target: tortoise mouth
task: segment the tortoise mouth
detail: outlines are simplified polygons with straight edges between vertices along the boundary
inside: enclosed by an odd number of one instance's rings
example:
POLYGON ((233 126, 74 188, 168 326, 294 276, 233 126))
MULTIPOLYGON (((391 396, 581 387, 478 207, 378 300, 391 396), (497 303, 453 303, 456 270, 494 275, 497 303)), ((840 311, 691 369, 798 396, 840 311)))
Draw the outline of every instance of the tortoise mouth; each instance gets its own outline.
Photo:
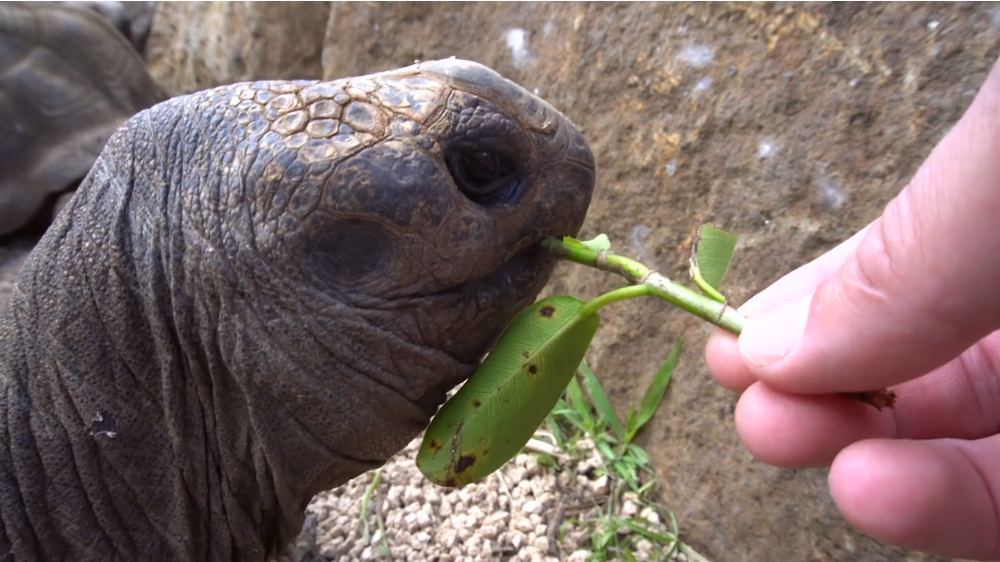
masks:
POLYGON ((543 288, 557 260, 540 246, 540 238, 533 241, 517 252, 501 266, 483 277, 437 291, 427 296, 436 297, 460 297, 462 301, 474 303, 480 312, 488 310, 502 311, 517 305, 521 301, 532 299, 543 288))
POLYGON ((474 292, 478 309, 482 311, 489 308, 500 310, 509 308, 526 299, 533 299, 548 280, 548 276, 555 264, 555 258, 540 246, 539 241, 535 241, 518 252, 501 267, 485 277, 469 285, 469 289, 474 292))
MULTIPOLYGON (((434 306, 453 309, 456 315, 454 319, 462 328, 451 331, 444 341, 439 341, 436 346, 465 367, 465 372, 457 379, 444 381, 442 389, 446 390, 470 376, 483 357, 518 313, 532 303, 548 281, 557 259, 534 241, 516 253, 501 266, 483 277, 434 293, 431 297, 435 302, 434 306)), ((428 403, 436 402, 431 395, 428 403)))

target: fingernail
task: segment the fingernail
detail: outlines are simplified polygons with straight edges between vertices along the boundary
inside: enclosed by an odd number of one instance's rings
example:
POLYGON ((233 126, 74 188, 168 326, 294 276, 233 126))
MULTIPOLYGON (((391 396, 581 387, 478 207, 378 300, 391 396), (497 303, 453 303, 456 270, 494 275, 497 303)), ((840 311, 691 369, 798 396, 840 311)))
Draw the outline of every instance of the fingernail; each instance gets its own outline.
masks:
POLYGON ((798 300, 789 303, 752 320, 743 331, 739 339, 739 350, 745 361, 757 367, 763 367, 771 365, 785 357, 796 347, 801 339, 808 317, 812 293, 798 300))

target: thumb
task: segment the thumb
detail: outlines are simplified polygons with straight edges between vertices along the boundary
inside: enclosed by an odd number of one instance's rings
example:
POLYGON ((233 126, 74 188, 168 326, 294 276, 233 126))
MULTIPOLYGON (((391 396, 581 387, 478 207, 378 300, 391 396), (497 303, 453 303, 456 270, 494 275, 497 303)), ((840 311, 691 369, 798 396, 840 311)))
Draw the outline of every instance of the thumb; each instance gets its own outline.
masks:
POLYGON ((739 348, 745 363, 761 381, 786 392, 815 393, 869 390, 896 384, 923 374, 951 360, 1000 325, 1000 65, 996 65, 966 114, 938 145, 905 190, 889 204, 835 273, 812 293, 754 319, 740 337, 739 348))

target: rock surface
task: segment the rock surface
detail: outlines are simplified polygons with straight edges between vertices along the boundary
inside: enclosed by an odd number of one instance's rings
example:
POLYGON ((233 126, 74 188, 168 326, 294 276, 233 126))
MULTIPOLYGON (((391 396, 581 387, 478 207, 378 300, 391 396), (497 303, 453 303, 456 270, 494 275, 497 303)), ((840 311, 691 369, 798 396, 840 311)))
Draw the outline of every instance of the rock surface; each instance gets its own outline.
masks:
MULTIPOLYGON (((618 249, 653 264, 670 277, 685 278, 687 252, 697 225, 711 220, 743 237, 724 291, 737 303, 861 229, 903 187, 936 142, 964 111, 1000 51, 1000 10, 990 4, 464 4, 358 3, 326 5, 164 4, 157 15, 149 46, 153 74, 174 93, 251 78, 355 75, 453 55, 482 62, 539 93, 582 127, 598 160, 598 186, 583 236, 607 232, 618 249)), ((712 560, 929 560, 933 558, 885 546, 856 532, 838 514, 827 492, 825 470, 779 470, 754 461, 736 438, 732 416, 736 397, 712 382, 701 355, 708 327, 658 302, 628 302, 609 307, 589 360, 614 395, 620 412, 635 403, 674 340, 683 335, 687 346, 662 410, 643 440, 665 481, 664 500, 675 512, 686 540, 712 560)), ((616 286, 614 278, 564 265, 550 291, 590 297, 616 286)))
POLYGON ((317 79, 322 75, 321 56, 326 23, 330 7, 328 2, 159 2, 146 48, 146 55, 151 75, 172 94, 177 95, 224 84, 257 79, 317 79))

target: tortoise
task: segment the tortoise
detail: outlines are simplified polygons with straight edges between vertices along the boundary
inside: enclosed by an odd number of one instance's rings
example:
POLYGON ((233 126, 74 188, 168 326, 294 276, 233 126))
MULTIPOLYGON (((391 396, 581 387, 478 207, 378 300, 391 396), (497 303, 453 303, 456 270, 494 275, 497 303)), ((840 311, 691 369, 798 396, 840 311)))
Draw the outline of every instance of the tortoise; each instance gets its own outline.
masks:
POLYGON ((14 232, 29 223, 55 195, 71 188, 85 176, 111 134, 135 113, 165 99, 166 95, 148 74, 141 58, 130 41, 104 17, 84 6, 55 3, 2 3, 0 7, 0 236, 14 232))
POLYGON ((382 464, 422 431, 451 388, 468 378, 505 326, 538 296, 553 271, 554 259, 537 244, 547 235, 576 235, 584 220, 596 181, 592 150, 572 122, 547 103, 480 63, 447 59, 339 81, 262 81, 229 85, 170 99, 138 113, 114 133, 75 194, 30 255, 0 322, 0 435, 0 560, 265 560, 297 537, 310 498, 382 464))

